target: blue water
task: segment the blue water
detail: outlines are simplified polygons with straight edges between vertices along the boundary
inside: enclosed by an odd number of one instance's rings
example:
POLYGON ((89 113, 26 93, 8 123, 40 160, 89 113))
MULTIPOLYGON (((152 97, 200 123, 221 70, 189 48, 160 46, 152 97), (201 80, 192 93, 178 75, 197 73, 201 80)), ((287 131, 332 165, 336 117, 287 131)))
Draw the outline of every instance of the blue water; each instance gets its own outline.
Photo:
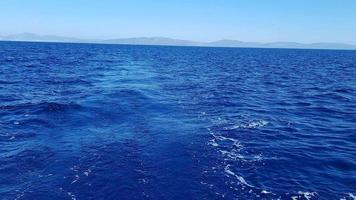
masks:
POLYGON ((110 45, 0 42, 0 200, 20 199, 69 199, 74 200, 91 199, 276 199, 356 199, 356 51, 257 49, 140 46, 110 45))

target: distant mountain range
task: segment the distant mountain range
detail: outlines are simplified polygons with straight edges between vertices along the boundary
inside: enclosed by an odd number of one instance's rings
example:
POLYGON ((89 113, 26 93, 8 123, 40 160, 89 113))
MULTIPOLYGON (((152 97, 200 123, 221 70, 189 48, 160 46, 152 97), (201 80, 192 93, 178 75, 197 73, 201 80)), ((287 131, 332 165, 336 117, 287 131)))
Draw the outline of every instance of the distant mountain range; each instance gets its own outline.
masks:
POLYGON ((21 33, 23 34, 18 34, 2 36, 0 34, 0 40, 5 41, 20 41, 43 42, 56 42, 79 43, 89 43, 112 44, 117 44, 140 45, 156 45, 179 46, 191 46, 214 47, 242 47, 249 48, 247 47, 256 48, 286 48, 309 49, 339 49, 356 50, 356 45, 352 45, 340 43, 317 43, 307 44, 291 42, 274 42, 270 43, 248 42, 244 42, 236 40, 222 40, 211 42, 198 42, 186 40, 182 40, 163 37, 145 37, 135 38, 113 39, 102 40, 96 39, 81 39, 69 37, 65 37, 53 35, 40 35, 29 33, 21 33))

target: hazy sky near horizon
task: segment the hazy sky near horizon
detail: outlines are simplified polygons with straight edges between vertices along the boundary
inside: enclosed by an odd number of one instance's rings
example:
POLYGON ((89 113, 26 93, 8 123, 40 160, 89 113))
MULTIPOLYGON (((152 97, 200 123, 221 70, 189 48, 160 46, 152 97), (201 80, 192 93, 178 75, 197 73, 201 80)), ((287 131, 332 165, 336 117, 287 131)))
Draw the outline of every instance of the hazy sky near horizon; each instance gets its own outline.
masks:
POLYGON ((316 42, 339 42, 356 44, 356 0, 124 0, 0 0, 0 34, 11 34, 27 32, 39 34, 48 34, 84 38, 96 38, 101 39, 150 36, 160 36, 201 41, 210 41, 222 39, 234 39, 244 41, 269 42, 278 41, 288 41, 309 43, 316 42))

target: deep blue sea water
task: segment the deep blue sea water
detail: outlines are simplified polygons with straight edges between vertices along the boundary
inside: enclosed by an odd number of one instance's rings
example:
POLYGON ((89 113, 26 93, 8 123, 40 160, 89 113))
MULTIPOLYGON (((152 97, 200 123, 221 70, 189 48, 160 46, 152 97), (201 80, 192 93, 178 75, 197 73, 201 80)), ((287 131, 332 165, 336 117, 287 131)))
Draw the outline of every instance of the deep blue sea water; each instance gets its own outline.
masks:
POLYGON ((138 46, 83 44, 0 42, 0 200, 85 199, 163 199, 167 200, 184 199, 305 199, 356 199, 356 51, 256 49, 180 47, 138 46))

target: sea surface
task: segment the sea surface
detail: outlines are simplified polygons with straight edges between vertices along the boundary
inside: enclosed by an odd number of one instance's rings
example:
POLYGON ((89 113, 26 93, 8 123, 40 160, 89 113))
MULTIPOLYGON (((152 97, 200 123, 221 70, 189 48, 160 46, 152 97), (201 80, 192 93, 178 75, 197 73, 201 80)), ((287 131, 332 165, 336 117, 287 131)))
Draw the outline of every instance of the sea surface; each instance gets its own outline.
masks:
POLYGON ((136 200, 147 199, 160 200, 279 199, 302 200, 325 199, 356 200, 356 51, 220 48, 112 45, 87 44, 0 42, 0 200, 63 200, 109 199, 136 200))

